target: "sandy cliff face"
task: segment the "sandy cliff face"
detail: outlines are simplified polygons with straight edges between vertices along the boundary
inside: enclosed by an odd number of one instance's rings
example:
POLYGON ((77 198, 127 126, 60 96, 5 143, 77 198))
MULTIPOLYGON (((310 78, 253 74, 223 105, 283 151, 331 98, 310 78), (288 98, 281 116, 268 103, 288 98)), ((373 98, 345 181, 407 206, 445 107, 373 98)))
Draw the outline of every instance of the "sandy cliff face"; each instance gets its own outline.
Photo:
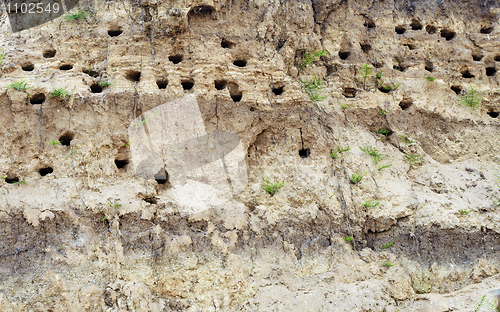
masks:
POLYGON ((63 16, 36 27, 13 33, 3 6, 0 43, 6 55, 0 67, 0 175, 0 277, 0 311, 473 311, 485 293, 500 286, 500 225, 498 184, 500 89, 500 6, 497 1, 348 1, 199 0, 159 1, 81 1, 78 10, 86 13, 84 19, 67 20, 63 16), (471 85, 483 95, 482 103, 474 110, 459 104, 471 92, 471 85), (263 179, 285 184, 273 197, 265 192, 263 179), (25 92, 9 88, 11 83, 25 79, 29 85, 25 92), (328 52, 304 67, 306 56, 321 50, 328 52), (61 87, 72 96, 64 100, 51 93, 61 87), (316 90, 303 88, 315 78, 322 83, 316 90), (351 183, 350 178, 356 171, 364 176, 358 184, 351 183), (368 155, 359 148, 380 152, 380 160, 368 155), (365 63, 371 67, 365 78, 360 70, 365 63))

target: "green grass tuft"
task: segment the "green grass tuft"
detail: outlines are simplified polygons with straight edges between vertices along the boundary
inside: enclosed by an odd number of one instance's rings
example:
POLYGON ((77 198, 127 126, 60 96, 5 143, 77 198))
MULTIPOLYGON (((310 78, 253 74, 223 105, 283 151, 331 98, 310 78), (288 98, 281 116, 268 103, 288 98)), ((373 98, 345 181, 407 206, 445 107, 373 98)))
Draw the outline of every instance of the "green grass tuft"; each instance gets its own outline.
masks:
POLYGON ((25 79, 21 80, 20 80, 13 82, 7 86, 5 92, 6 92, 12 89, 17 91, 24 92, 25 90, 31 88, 28 86, 29 82, 25 79))
POLYGON ((6 54, 7 53, 3 52, 3 48, 1 46, 0 48, 0 65, 2 64, 4 57, 5 59, 6 54))
POLYGON ((349 178, 351 182, 351 183, 356 184, 360 182, 366 174, 366 172, 359 171, 357 172, 352 174, 349 178))
POLYGON ((460 209, 460 214, 463 215, 467 215, 472 211, 470 210, 468 211, 463 209, 461 211, 460 209))
POLYGON ((394 238, 390 243, 385 244, 381 246, 380 245, 380 249, 386 249, 390 247, 394 244, 395 240, 394 238))
POLYGON ((476 89, 473 85, 470 85, 469 90, 464 92, 463 93, 460 98, 459 103, 460 104, 464 106, 466 106, 472 109, 474 109, 482 103, 483 98, 483 94, 476 89))
POLYGON ((349 243, 353 240, 353 236, 351 234, 350 236, 344 237, 344 241, 347 243, 349 243))
POLYGON ((428 81, 432 82, 436 80, 436 78, 431 76, 427 76, 424 78, 428 81))
POLYGON ((49 95, 49 98, 59 97, 61 99, 65 101, 69 99, 71 97, 70 93, 66 90, 66 87, 62 88, 53 88, 53 89, 49 95))
POLYGON ((70 21, 79 20, 83 20, 89 16, 91 15, 91 11, 87 9, 83 9, 81 10, 79 9, 78 11, 73 14, 65 14, 67 15, 63 18, 66 20, 70 21))
POLYGON ((369 156, 372 156, 372 162, 376 164, 377 163, 387 156, 388 155, 382 154, 375 148, 366 146, 368 147, 359 147, 359 149, 369 156))
POLYGON ((380 201, 374 201, 366 200, 363 204, 362 202, 362 206, 369 208, 376 207, 380 205, 380 201))
POLYGON ((99 82, 98 85, 102 87, 107 87, 113 84, 111 83, 113 82, 107 81, 101 81, 103 82, 99 82))
POLYGON ((404 135, 400 135, 399 137, 400 141, 407 144, 411 144, 415 142, 408 137, 409 136, 404 135))
POLYGON ((60 144, 62 143, 58 140, 49 140, 49 143, 53 146, 58 145, 56 144, 60 144))
POLYGON ((263 178, 264 180, 264 188, 267 193, 272 196, 276 194, 284 185, 284 183, 279 181, 274 183, 265 178, 263 178))
POLYGON ((323 86, 324 81, 319 79, 315 74, 314 78, 313 78, 309 80, 301 81, 302 86, 306 93, 313 102, 318 102, 324 100, 326 97, 326 95, 321 94, 322 84, 323 86))
POLYGON ((423 156, 413 153, 409 153, 411 154, 405 154, 405 158, 404 161, 408 163, 410 166, 414 166, 421 165, 423 161, 423 156))
POLYGON ((391 164, 386 164, 379 166, 377 169, 380 171, 386 168, 392 167, 391 166, 391 164))
POLYGON ((318 60, 322 56, 326 55, 328 51, 324 50, 313 51, 315 50, 311 51, 305 51, 302 57, 302 59, 299 65, 300 68, 303 69, 307 68, 310 64, 318 60))

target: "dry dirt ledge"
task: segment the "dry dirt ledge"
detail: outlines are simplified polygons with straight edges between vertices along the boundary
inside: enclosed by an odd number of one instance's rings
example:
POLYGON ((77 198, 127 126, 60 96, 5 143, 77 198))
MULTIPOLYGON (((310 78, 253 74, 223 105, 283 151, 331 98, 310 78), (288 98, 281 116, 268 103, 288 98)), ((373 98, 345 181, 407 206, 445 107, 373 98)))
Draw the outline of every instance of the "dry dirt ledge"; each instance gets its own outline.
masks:
POLYGON ((500 285, 500 208, 492 202, 500 198, 495 178, 500 159, 499 127, 500 99, 500 5, 497 0, 451 1, 204 0, 148 1, 137 2, 117 1, 80 1, 80 7, 93 9, 85 21, 67 21, 62 17, 40 26, 12 34, 3 11, 0 44, 7 54, 0 68, 0 87, 3 91, 11 82, 25 78, 32 87, 23 92, 12 90, 0 94, 0 172, 5 178, 0 181, 0 311, 473 311, 484 294, 500 285), (169 186, 135 176, 127 145, 129 125, 144 112, 187 94, 196 94, 207 132, 220 131, 238 134, 247 153, 248 187, 231 201, 198 214, 186 214, 171 196, 169 186), (386 93, 379 91, 372 76, 364 83, 358 69, 365 63, 376 65, 387 83, 400 83, 399 89, 386 93), (474 111, 458 105, 460 92, 473 84, 485 95, 482 106, 474 111), (322 92, 327 98, 312 104, 299 82, 315 76, 325 80, 322 92), (327 54, 304 70, 298 65, 305 50, 328 50, 327 54), (273 198, 263 190, 262 177, 286 182, 273 198), (373 146, 388 156, 376 165, 357 146, 373 146), (67 87, 73 96, 68 102, 48 97, 53 88, 67 87), (424 156, 422 165, 409 167, 404 152, 424 156), (358 185, 351 184, 348 177, 359 169, 368 173, 358 185), (328 155, 339 146, 352 148, 337 160, 328 155), (361 205, 366 200, 379 200, 380 206, 368 208, 361 205), (376 133, 378 129, 391 130, 386 140, 376 133), (410 144, 400 141, 399 135, 408 135, 414 142, 410 144), (298 151, 309 149, 310 156, 302 159, 298 151), (112 81, 111 86, 100 88, 97 82, 112 81), (48 140, 60 140, 65 144, 52 146, 48 140), (355 238, 348 244, 344 240, 350 233, 355 238), (394 240, 389 249, 380 247, 394 240), (387 260, 395 266, 382 266, 387 260))

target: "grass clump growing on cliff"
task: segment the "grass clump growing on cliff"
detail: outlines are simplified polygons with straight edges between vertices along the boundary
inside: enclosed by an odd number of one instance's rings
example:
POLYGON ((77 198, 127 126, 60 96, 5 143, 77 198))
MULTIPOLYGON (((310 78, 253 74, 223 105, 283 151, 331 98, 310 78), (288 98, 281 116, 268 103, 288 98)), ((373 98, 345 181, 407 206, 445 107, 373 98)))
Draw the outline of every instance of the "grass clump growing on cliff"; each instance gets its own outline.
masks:
POLYGON ((432 82, 436 80, 436 78, 431 76, 426 76, 425 79, 430 82, 432 82))
POLYGON ((369 208, 371 208, 376 207, 380 205, 380 201, 374 201, 366 200, 363 204, 362 202, 362 206, 369 208))
POLYGON ((307 68, 310 64, 318 60, 322 56, 326 55, 327 51, 325 50, 320 50, 316 51, 312 50, 314 51, 305 51, 302 57, 302 59, 299 65, 300 68, 303 69, 307 68))
POLYGON ((366 79, 372 74, 373 67, 367 64, 364 64, 360 69, 360 73, 363 78, 363 88, 365 88, 366 79))
POLYGON ((49 140, 50 145, 54 146, 58 144, 62 144, 61 143, 59 140, 49 140))
POLYGON ((347 243, 349 243, 353 240, 353 236, 352 235, 348 235, 350 236, 344 237, 344 241, 347 243))
POLYGON ((284 185, 284 183, 279 181, 274 183, 269 180, 265 178, 263 178, 264 180, 264 189, 268 194, 272 196, 276 194, 284 185))
POLYGON ((12 89, 12 90, 16 90, 22 92, 31 87, 28 86, 29 82, 25 79, 22 80, 20 80, 13 82, 6 87, 6 92, 12 89))
POLYGON ((409 154, 405 154, 405 158, 404 161, 408 163, 410 166, 411 167, 419 165, 421 165, 423 161, 423 156, 413 153, 409 154))
POLYGON ((382 263, 383 266, 388 267, 392 267, 395 265, 393 264, 389 261, 384 261, 386 262, 382 263))
POLYGON ((415 142, 414 141, 410 139, 407 135, 400 135, 399 137, 400 141, 407 144, 411 144, 415 142))
POLYGON ((99 82, 98 85, 102 87, 108 87, 113 84, 111 83, 113 82, 107 81, 101 81, 103 82, 99 82))
POLYGON ((350 150, 350 147, 337 147, 337 149, 333 151, 330 155, 330 157, 334 159, 338 159, 342 157, 342 155, 341 154, 350 150))
POLYGON ((387 156, 388 155, 382 154, 381 155, 380 151, 373 147, 368 147, 360 147, 358 148, 366 154, 372 157, 372 162, 376 164, 376 163, 380 162, 383 158, 387 156))
POLYGON ((3 52, 3 48, 1 46, 0 48, 0 65, 2 64, 4 57, 5 59, 6 54, 7 53, 3 52))
POLYGON ((381 246, 380 245, 380 249, 386 249, 390 247, 394 244, 395 240, 394 238, 390 243, 385 244, 381 246))
POLYGON ((66 89, 66 87, 62 88, 53 88, 53 89, 49 95, 49 98, 59 97, 61 99, 65 101, 70 98, 70 94, 66 89))
POLYGON ((79 9, 76 13, 72 14, 65 14, 67 15, 63 18, 66 20, 70 21, 79 20, 83 20, 89 16, 91 15, 91 11, 88 9, 79 9))
POLYGON ((306 93, 313 102, 318 102, 323 100, 327 97, 325 95, 321 94, 322 84, 323 86, 324 81, 319 79, 315 74, 314 78, 307 80, 301 81, 302 86, 306 93))
POLYGON ((479 105, 482 103, 483 98, 483 94, 476 89, 473 85, 470 85, 469 90, 463 92, 460 98, 459 103, 464 106, 466 106, 472 109, 474 109, 479 105))
POLYGON ((366 172, 359 171, 357 172, 352 174, 349 178, 352 184, 358 184, 363 178, 366 174, 366 172))

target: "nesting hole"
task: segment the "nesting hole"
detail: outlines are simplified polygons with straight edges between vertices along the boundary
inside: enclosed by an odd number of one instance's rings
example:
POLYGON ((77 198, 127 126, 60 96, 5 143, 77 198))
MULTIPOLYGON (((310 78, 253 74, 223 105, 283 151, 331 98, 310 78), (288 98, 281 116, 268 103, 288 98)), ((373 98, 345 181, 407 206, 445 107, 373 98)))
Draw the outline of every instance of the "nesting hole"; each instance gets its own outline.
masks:
POLYGON ((497 71, 495 67, 487 67, 486 70, 486 75, 489 76, 493 76, 495 75, 497 71))
POLYGON ((222 48, 231 49, 235 46, 235 43, 232 42, 228 40, 223 39, 221 42, 221 46, 222 48))
POLYGON ((406 97, 399 103, 399 107, 400 106, 402 110, 406 110, 412 106, 413 105, 413 101, 409 98, 406 98, 406 97))
POLYGON ((272 91, 274 95, 281 95, 283 92, 283 87, 279 87, 277 88, 273 88, 272 91))
POLYGON ((341 60, 345 60, 350 56, 351 52, 347 51, 339 51, 339 53, 338 54, 341 60))
POLYGON ((49 167, 45 167, 38 170, 38 171, 41 176, 46 176, 46 175, 51 173, 53 172, 53 168, 49 167))
POLYGON ((404 65, 400 62, 399 63, 394 65, 393 68, 393 69, 397 70, 401 72, 404 72, 405 68, 406 69, 404 65))
POLYGON ((343 92, 342 94, 347 98, 354 98, 357 92, 358 91, 354 88, 348 87, 344 88, 343 87, 343 92))
POLYGON ((190 79, 188 80, 183 80, 181 83, 182 86, 184 90, 190 90, 192 89, 194 85, 194 81, 190 79))
POLYGON ((30 63, 31 64, 27 64, 23 66, 22 65, 22 70, 25 71, 33 71, 34 69, 34 65, 30 63))
POLYGON ((116 167, 119 169, 124 169, 129 163, 130 162, 126 159, 115 159, 114 164, 115 162, 116 167))
POLYGON ((36 93, 36 94, 30 97, 30 104, 42 104, 45 100, 46 98, 45 94, 41 93, 36 93))
POLYGON ((168 80, 166 79, 160 79, 156 81, 156 83, 159 89, 166 89, 166 88, 168 85, 168 80))
POLYGON ((481 52, 477 51, 472 53, 472 57, 474 61, 481 61, 483 57, 483 54, 481 52))
POLYGON ((198 16, 202 18, 213 18, 213 13, 214 9, 210 6, 207 6, 203 5, 201 6, 197 6, 190 10, 190 11, 188 14, 189 18, 194 18, 192 17, 198 16))
POLYGON ((43 53, 43 57, 46 58, 53 58, 56 54, 56 50, 50 49, 52 50, 45 50, 43 53))
POLYGON ((239 67, 245 67, 247 65, 247 61, 246 60, 238 59, 240 60, 236 60, 232 63, 236 66, 239 67))
POLYGON ((144 197, 143 199, 144 201, 149 203, 152 204, 157 204, 157 198, 155 197, 144 197))
POLYGON ((419 21, 414 19, 410 25, 411 29, 414 31, 422 30, 423 26, 422 25, 419 21))
POLYGON ((96 83, 90 86, 90 88, 92 93, 101 93, 103 89, 99 84, 96 83))
POLYGON ((395 27, 395 32, 398 34, 404 34, 406 32, 406 28, 402 25, 399 25, 395 27))
POLYGON ((441 29, 441 37, 445 38, 447 41, 452 40, 455 36, 455 32, 451 30, 447 29, 443 29, 442 31, 441 29))
POLYGON ((167 183, 169 178, 168 172, 163 168, 162 167, 154 176, 154 177, 157 183, 163 185, 167 183))
POLYGON ((82 70, 82 72, 94 78, 95 78, 99 77, 99 73, 97 71, 91 70, 82 70))
POLYGON ((463 71, 462 72, 462 77, 468 79, 474 78, 475 76, 467 69, 463 71))
POLYGON ((137 71, 128 71, 126 74, 125 78, 130 81, 137 82, 139 82, 141 77, 141 72, 137 71))
POLYGON ((214 83, 216 90, 222 90, 226 87, 227 83, 227 81, 225 80, 215 80, 214 83))
POLYGON ((375 28, 376 26, 374 22, 371 18, 367 17, 365 17, 365 21, 363 25, 368 28, 370 29, 371 28, 375 28))
POLYGON ((308 149, 303 149, 299 150, 299 156, 302 158, 308 158, 310 155, 310 149, 306 148, 308 149))
POLYGON ((434 68, 433 63, 429 61, 426 61, 425 64, 425 70, 429 72, 433 72, 434 68))
POLYGON ((182 62, 183 58, 183 55, 178 54, 176 55, 169 56, 169 60, 174 64, 178 64, 178 63, 182 62))
POLYGON ((360 43, 361 48, 364 53, 369 53, 369 50, 370 52, 372 48, 371 45, 367 44, 360 43))
POLYGON ((499 114, 499 112, 489 111, 491 112, 487 112, 488 115, 493 118, 498 118, 499 114))
POLYGON ((61 142, 61 145, 68 146, 70 146, 70 144, 74 137, 74 134, 70 132, 66 132, 66 133, 59 137, 59 141, 61 142))
POLYGON ((496 55, 494 59, 495 61, 500 62, 500 54, 498 55, 496 55))
POLYGON ((451 85, 451 90, 455 92, 458 95, 460 95, 461 91, 462 93, 462 89, 461 87, 457 85, 453 85, 452 87, 451 85))
POLYGON ((242 94, 237 84, 235 83, 230 83, 228 88, 229 90, 230 95, 234 103, 235 102, 240 102, 242 98, 242 94))
POLYGON ((6 177, 8 178, 5 178, 5 182, 11 184, 19 182, 19 178, 18 177, 10 178, 6 177))
POLYGON ((123 31, 120 29, 112 29, 108 30, 108 35, 111 37, 116 37, 122 34, 123 31))
POLYGON ((484 27, 480 29, 480 33, 485 34, 490 34, 494 29, 494 27, 490 26, 492 27, 484 27))
POLYGON ((431 34, 435 34, 437 30, 437 28, 435 26, 431 25, 427 25, 426 28, 427 33, 431 34))
POLYGON ((70 70, 74 67, 70 64, 64 64, 60 66, 59 69, 65 71, 70 70))

